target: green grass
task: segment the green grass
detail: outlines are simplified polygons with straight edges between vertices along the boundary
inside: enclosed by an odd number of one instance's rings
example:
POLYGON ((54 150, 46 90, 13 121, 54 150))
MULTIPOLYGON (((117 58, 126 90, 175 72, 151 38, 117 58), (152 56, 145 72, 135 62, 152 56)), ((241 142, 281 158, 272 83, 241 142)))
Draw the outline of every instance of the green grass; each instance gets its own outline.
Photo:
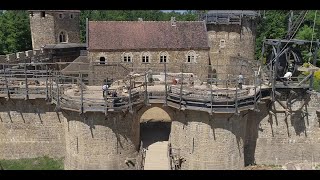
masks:
POLYGON ((45 156, 43 157, 26 159, 6 160, 0 160, 0 164, 4 170, 62 170, 64 169, 63 164, 63 158, 55 159, 45 156))
POLYGON ((317 170, 320 170, 320 164, 319 164, 315 166, 316 171, 317 170))

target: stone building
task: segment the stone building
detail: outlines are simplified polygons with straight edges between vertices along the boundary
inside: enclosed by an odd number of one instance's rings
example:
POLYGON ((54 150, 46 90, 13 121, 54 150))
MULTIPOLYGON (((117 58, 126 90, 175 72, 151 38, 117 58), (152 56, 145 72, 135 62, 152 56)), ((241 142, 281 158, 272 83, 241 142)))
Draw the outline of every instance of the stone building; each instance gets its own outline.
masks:
POLYGON ((173 17, 170 21, 89 21, 87 29, 88 31, 88 59, 91 65, 90 67, 93 73, 88 76, 92 84, 99 84, 106 78, 116 78, 124 75, 120 73, 131 69, 136 72, 142 69, 141 67, 148 67, 155 66, 159 67, 159 71, 163 71, 165 62, 167 66, 168 72, 181 72, 181 63, 185 63, 184 72, 190 72, 197 73, 198 77, 204 79, 207 75, 207 67, 209 63, 209 51, 208 40, 205 23, 202 21, 187 22, 181 21, 175 21, 173 17), (121 66, 117 65, 117 67, 110 65, 112 62, 121 63, 121 66))
POLYGON ((260 14, 256 11, 248 10, 212 10, 207 12, 201 19, 206 22, 207 32, 209 41, 210 51, 210 59, 213 70, 219 74, 219 78, 225 79, 229 74, 230 76, 237 75, 241 72, 247 72, 247 74, 253 74, 251 67, 252 67, 250 62, 254 62, 256 32, 257 20, 260 14))
POLYGON ((79 10, 30 10, 29 12, 30 20, 30 24, 32 40, 32 45, 33 49, 39 49, 47 44, 70 43, 80 43, 80 24, 79 20, 80 12, 79 10))

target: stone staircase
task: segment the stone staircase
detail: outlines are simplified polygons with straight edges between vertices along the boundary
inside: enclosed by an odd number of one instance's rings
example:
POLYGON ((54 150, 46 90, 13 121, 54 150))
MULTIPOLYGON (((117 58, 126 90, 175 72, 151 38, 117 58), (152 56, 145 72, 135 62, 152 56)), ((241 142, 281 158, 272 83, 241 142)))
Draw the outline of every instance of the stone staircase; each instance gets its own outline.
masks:
POLYGON ((146 155, 145 159, 144 170, 170 170, 169 164, 168 151, 168 141, 159 141, 149 145, 146 150, 146 155))

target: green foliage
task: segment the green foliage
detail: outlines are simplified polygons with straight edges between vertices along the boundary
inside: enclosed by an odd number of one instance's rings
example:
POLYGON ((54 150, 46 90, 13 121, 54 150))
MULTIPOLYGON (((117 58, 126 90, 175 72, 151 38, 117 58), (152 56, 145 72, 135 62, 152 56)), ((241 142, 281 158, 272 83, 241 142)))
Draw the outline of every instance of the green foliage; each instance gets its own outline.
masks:
POLYGON ((4 160, 0 160, 0 163, 3 169, 6 170, 63 170, 64 168, 63 164, 63 160, 62 158, 58 159, 55 159, 44 156, 44 157, 25 159, 4 160))
POLYGON ((264 38, 271 39, 281 39, 285 36, 287 28, 287 17, 288 11, 278 10, 273 10, 269 11, 266 11, 265 16, 265 18, 262 18, 260 22, 257 25, 256 49, 256 59, 260 59, 261 57, 261 53, 262 43, 264 39, 264 38))
POLYGON ((31 49, 31 37, 29 20, 28 13, 25 11, 6 11, 0 15, 0 54, 5 54, 10 53, 27 50, 31 49))

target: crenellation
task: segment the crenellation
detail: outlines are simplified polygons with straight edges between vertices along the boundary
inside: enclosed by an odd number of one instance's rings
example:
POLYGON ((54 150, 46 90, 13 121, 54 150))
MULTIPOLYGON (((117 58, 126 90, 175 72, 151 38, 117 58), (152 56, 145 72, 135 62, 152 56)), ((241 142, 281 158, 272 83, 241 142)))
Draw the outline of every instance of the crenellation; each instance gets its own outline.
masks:
POLYGON ((6 57, 7 57, 7 61, 12 62, 12 61, 16 61, 16 53, 10 53, 12 54, 7 54, 6 57))
POLYGON ((25 51, 26 57, 28 57, 29 58, 34 56, 33 50, 27 50, 29 51, 25 51))
POLYGON ((16 57, 18 60, 22 60, 26 58, 26 56, 25 52, 18 52, 17 54, 16 52, 16 57))

